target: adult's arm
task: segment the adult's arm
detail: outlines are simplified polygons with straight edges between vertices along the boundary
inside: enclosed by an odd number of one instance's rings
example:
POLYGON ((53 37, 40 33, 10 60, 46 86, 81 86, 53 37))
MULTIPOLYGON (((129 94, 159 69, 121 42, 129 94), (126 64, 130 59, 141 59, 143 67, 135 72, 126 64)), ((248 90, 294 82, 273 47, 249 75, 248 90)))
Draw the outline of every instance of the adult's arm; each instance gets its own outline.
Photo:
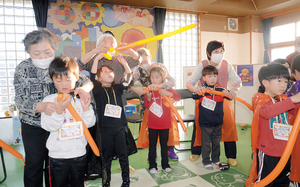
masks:
POLYGON ((236 71, 235 71, 230 63, 228 63, 228 81, 229 83, 232 87, 229 92, 229 98, 232 99, 236 98, 238 93, 242 86, 242 82, 240 77, 237 75, 236 71))
POLYGON ((186 87, 192 92, 197 92, 197 88, 194 87, 194 85, 200 80, 202 76, 203 64, 200 62, 193 71, 191 76, 189 78, 186 83, 186 87))

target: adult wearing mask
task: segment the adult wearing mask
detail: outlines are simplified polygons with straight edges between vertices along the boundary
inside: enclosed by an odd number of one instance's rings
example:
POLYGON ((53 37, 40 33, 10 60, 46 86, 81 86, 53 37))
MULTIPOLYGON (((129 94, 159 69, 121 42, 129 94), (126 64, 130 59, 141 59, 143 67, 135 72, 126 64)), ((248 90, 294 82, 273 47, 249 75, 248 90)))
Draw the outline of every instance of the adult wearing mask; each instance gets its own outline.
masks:
MULTIPOLYGON (((196 67, 186 83, 186 87, 191 91, 195 93, 199 92, 204 90, 200 87, 194 87, 194 85, 200 81, 200 85, 202 85, 202 71, 205 66, 210 65, 215 66, 218 70, 218 75, 217 84, 226 89, 229 82, 232 87, 229 93, 229 98, 234 99, 242 86, 242 81, 233 68, 231 64, 224 60, 225 47, 223 41, 213 40, 208 43, 206 50, 207 56, 207 60, 204 60, 200 63, 196 67)), ((228 163, 233 166, 237 166, 238 162, 236 158, 236 147, 237 135, 236 126, 234 118, 227 119, 224 118, 230 116, 225 113, 226 112, 232 112, 232 110, 224 110, 224 117, 223 121, 224 121, 222 129, 222 139, 224 142, 225 154, 228 159, 228 163)), ((193 131, 191 146, 191 152, 190 161, 196 161, 199 157, 201 153, 201 137, 200 127, 196 119, 193 131)), ((224 106, 231 107, 229 102, 224 102, 224 106)))
POLYGON ((300 36, 297 36, 295 40, 294 44, 296 51, 290 54, 286 57, 286 60, 289 61, 290 65, 291 63, 291 66, 294 58, 295 57, 299 54, 300 54, 300 36))
MULTIPOLYGON (((48 132, 41 128, 41 112, 45 112, 47 115, 51 115, 56 109, 54 103, 48 102, 45 103, 41 102, 45 97, 51 94, 58 93, 51 78, 49 75, 48 68, 51 62, 54 58, 55 52, 58 48, 55 38, 47 29, 41 28, 27 34, 23 41, 25 47, 25 51, 31 56, 17 65, 14 76, 15 96, 15 103, 20 112, 19 115, 21 123, 22 132, 22 136, 25 153, 24 184, 25 187, 43 187, 43 165, 48 166, 48 151, 46 147, 46 141, 48 137, 48 132)), ((77 83, 74 93, 75 95, 79 94, 81 98, 87 101, 90 96, 88 93, 93 87, 93 85, 88 78, 81 74, 77 83)), ((45 175, 45 182, 47 187, 49 186, 49 181, 46 168, 45 175)))
MULTIPOLYGON (((145 109, 144 102, 144 94, 147 92, 142 90, 146 87, 150 90, 152 90, 157 87, 158 88, 167 90, 173 87, 175 87, 176 83, 175 79, 167 72, 166 74, 167 74, 166 80, 164 83, 158 84, 151 84, 150 77, 150 71, 151 67, 153 67, 157 65, 157 63, 151 61, 152 59, 150 52, 150 51, 145 48, 141 48, 137 50, 137 51, 141 57, 142 61, 138 68, 135 69, 133 73, 133 77, 134 81, 139 81, 142 85, 144 87, 131 87, 131 90, 140 96, 141 109, 141 113, 144 114, 145 109)), ((176 161, 178 160, 178 157, 174 151, 174 146, 168 146, 168 156, 171 160, 176 161)), ((160 65, 167 71, 166 67, 161 64, 160 65)), ((138 145, 139 143, 139 139, 137 143, 138 145)))

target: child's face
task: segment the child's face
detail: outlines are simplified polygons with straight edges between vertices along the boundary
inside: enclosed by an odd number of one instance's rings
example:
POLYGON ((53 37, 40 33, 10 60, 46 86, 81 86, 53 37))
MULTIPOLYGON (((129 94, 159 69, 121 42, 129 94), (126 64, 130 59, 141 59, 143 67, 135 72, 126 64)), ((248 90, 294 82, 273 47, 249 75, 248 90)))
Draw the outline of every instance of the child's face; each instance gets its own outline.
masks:
POLYGON ((287 87, 288 79, 282 77, 280 78, 268 80, 264 80, 262 81, 265 88, 265 92, 266 92, 271 96, 273 97, 278 95, 282 95, 285 91, 287 87))
POLYGON ((159 72, 155 71, 153 71, 152 73, 151 71, 150 79, 152 84, 161 84, 163 82, 163 78, 159 72))
POLYGON ((68 94, 74 90, 75 86, 76 83, 78 79, 76 78, 74 74, 69 74, 68 76, 62 75, 54 75, 52 79, 53 79, 53 83, 54 83, 56 88, 60 94, 68 94))
POLYGON ((203 80, 208 84, 206 85, 211 85, 209 86, 215 85, 217 81, 217 76, 219 75, 213 74, 208 74, 204 76, 203 75, 203 80))
POLYGON ((101 85, 109 86, 107 85, 111 85, 111 84, 114 80, 115 79, 115 75, 114 75, 113 71, 106 67, 102 67, 102 71, 100 73, 99 81, 103 84, 101 85))

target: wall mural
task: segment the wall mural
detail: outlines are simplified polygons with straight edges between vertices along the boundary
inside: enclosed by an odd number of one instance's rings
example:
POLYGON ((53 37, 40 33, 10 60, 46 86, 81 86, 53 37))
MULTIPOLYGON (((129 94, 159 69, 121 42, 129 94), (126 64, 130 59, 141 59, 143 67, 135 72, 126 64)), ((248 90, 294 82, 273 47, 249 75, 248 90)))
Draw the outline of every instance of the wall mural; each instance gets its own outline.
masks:
MULTIPOLYGON (((56 37, 56 40, 58 44, 58 49, 56 52, 56 56, 65 55, 76 59, 96 47, 97 38, 102 35, 106 31, 112 31, 118 43, 129 43, 155 36, 154 14, 153 9, 149 9, 136 7, 86 2, 71 2, 68 0, 50 0, 50 4, 48 8, 48 16, 47 29, 53 33, 56 37)), ((150 50, 153 59, 156 59, 157 46, 157 42, 152 42, 150 43, 135 47, 132 49, 136 50, 141 47, 144 47, 150 50)), ((117 51, 115 55, 119 53, 117 51)))

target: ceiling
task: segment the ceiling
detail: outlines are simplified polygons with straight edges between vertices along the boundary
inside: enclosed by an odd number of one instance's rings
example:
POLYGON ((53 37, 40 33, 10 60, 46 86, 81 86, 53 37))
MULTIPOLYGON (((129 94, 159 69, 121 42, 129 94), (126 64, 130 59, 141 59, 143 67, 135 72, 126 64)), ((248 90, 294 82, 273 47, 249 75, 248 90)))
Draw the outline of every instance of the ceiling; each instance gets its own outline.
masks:
POLYGON ((238 17, 243 17, 251 15, 255 15, 259 16, 296 6, 300 6, 300 0, 75 0, 78 1, 93 2, 109 4, 123 5, 127 5, 147 8, 162 7, 166 8, 183 10, 194 11, 202 11, 211 14, 223 15, 227 16, 238 17))

